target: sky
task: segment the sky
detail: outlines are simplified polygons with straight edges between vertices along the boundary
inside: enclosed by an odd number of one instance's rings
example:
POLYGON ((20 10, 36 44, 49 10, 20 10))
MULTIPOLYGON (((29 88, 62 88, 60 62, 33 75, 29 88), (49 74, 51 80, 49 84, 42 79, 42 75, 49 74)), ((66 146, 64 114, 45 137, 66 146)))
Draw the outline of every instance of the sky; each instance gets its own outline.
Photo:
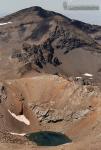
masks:
POLYGON ((15 12, 22 9, 34 6, 40 6, 44 8, 45 9, 55 11, 61 13, 70 18, 80 20, 88 23, 101 25, 101 0, 0 0, 0 17, 4 16, 11 13, 15 12), (63 3, 65 1, 66 1, 68 5, 96 5, 100 7, 100 10, 92 11, 74 11, 64 10, 63 3))

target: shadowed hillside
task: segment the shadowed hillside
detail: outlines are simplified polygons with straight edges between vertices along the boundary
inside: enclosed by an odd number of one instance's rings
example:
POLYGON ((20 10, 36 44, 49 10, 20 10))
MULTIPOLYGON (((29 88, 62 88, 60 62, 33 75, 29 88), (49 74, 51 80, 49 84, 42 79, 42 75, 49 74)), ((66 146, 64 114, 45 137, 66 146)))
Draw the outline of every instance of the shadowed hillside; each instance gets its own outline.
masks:
POLYGON ((11 78, 18 78, 27 74, 34 75, 41 73, 61 74, 63 76, 73 76, 78 77, 76 76, 81 76, 86 73, 93 74, 95 82, 100 81, 100 73, 101 65, 100 61, 101 57, 101 50, 100 39, 101 27, 97 26, 90 25, 79 21, 69 19, 62 15, 54 12, 45 10, 39 7, 32 7, 20 11, 0 19, 0 55, 1 57, 0 62, 3 66, 3 68, 1 64, 0 71, 0 77, 4 79, 11 78))

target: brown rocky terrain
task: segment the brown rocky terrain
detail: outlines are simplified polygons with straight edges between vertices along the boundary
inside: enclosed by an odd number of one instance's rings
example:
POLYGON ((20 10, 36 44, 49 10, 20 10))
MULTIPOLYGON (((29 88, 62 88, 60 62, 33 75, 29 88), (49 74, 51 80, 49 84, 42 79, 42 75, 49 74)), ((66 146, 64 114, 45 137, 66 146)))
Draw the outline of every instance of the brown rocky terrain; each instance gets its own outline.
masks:
POLYGON ((57 13, 45 10, 39 7, 31 7, 33 8, 28 8, 15 13, 0 19, 0 59, 1 66, 0 67, 0 78, 5 79, 10 79, 22 77, 26 76, 27 74, 31 75, 41 73, 57 74, 61 74, 67 76, 71 76, 80 77, 86 73, 92 74, 95 82, 100 82, 101 58, 101 44, 100 46, 101 26, 90 25, 79 21, 69 19, 62 15, 57 13))
POLYGON ((85 150, 85 148, 89 150, 100 150, 101 146, 101 106, 101 27, 99 26, 87 24, 76 20, 72 20, 60 14, 50 11, 45 10, 39 7, 32 7, 20 11, 0 19, 0 92, 0 149, 5 150, 9 149, 22 150, 26 149, 29 150, 42 150, 46 149, 59 150, 85 150), (62 145, 50 147, 39 146, 28 139, 29 134, 38 132, 40 131, 50 131, 63 134, 69 138, 71 142, 68 142, 62 145))
POLYGON ((64 150, 68 148, 69 150, 75 149, 79 149, 83 150, 87 146, 89 145, 88 150, 99 149, 101 145, 100 141, 101 141, 100 131, 101 125, 100 127, 101 113, 101 90, 98 86, 84 85, 84 86, 77 82, 71 81, 55 75, 43 75, 35 77, 29 78, 25 78, 13 80, 7 80, 1 83, 1 92, 0 115, 0 143, 1 141, 0 147, 4 150, 8 142, 9 149, 11 149, 10 146, 15 149, 23 149, 27 147, 27 149, 47 149, 47 147, 45 148, 37 147, 28 142, 28 140, 20 134, 41 131, 53 131, 63 133, 69 137, 72 141, 72 143, 56 147, 58 148, 53 147, 48 149, 59 149, 58 150, 62 149, 64 150), (17 120, 11 113, 18 115, 23 115, 29 120, 30 124, 28 124, 22 121, 17 120), (15 147, 16 144, 19 147, 15 147))

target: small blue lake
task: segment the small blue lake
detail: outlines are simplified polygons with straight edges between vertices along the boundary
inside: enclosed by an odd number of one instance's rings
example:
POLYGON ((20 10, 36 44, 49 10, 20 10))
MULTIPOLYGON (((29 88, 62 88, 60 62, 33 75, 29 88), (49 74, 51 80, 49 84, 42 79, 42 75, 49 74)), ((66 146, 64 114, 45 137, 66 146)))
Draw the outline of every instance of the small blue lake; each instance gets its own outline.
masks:
POLYGON ((48 131, 41 131, 39 132, 31 133, 26 135, 27 139, 28 139, 34 143, 36 143, 38 147, 39 146, 56 146, 61 145, 67 143, 71 143, 72 141, 70 138, 65 135, 61 133, 54 132, 48 131))

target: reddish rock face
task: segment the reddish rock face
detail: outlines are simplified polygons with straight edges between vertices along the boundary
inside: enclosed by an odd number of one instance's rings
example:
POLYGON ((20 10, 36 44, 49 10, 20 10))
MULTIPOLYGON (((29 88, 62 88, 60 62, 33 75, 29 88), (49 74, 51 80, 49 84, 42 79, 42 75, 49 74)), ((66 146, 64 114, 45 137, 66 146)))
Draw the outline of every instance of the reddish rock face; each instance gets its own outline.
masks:
MULTIPOLYGON (((41 75, 41 76, 26 78, 11 80, 7 80, 2 83, 6 90, 6 100, 0 104, 0 114, 2 114, 0 124, 0 128, 9 138, 8 142, 12 138, 15 142, 15 136, 19 141, 21 136, 21 141, 25 143, 28 142, 22 135, 29 133, 40 131, 51 131, 63 133, 72 139, 73 143, 69 145, 69 144, 63 146, 64 149, 71 147, 71 148, 75 146, 83 148, 84 142, 86 145, 89 141, 89 144, 92 148, 92 143, 95 139, 96 143, 100 146, 97 136, 100 138, 99 131, 100 133, 100 124, 97 124, 98 121, 100 121, 100 111, 101 101, 100 103, 101 96, 99 87, 95 86, 87 85, 84 86, 77 82, 71 81, 55 75, 41 75), (25 121, 29 122, 28 125, 25 121), (20 118, 22 117, 22 120, 18 119, 20 118)), ((1 136, 3 140, 5 139, 1 136)))

